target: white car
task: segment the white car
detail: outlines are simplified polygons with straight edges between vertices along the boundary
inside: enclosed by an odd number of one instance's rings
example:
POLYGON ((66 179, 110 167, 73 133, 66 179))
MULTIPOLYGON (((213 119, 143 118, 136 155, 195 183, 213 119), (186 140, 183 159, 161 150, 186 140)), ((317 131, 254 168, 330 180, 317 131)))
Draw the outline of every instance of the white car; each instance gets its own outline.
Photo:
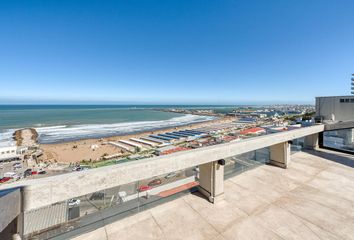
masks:
POLYGON ((79 205, 81 201, 78 199, 71 199, 68 201, 68 205, 71 206, 75 206, 79 205))
POLYGON ((178 175, 177 174, 176 172, 172 172, 170 173, 164 177, 166 178, 164 179, 169 179, 178 175))

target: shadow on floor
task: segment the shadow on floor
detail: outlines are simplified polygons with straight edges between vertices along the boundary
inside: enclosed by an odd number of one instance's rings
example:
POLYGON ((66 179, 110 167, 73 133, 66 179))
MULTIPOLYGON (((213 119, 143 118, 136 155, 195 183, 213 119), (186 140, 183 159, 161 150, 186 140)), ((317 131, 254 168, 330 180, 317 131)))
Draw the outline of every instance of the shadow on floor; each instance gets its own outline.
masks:
POLYGON ((304 150, 304 152, 323 158, 327 160, 331 161, 344 165, 354 168, 354 155, 333 151, 329 150, 321 149, 317 151, 311 150, 304 150))

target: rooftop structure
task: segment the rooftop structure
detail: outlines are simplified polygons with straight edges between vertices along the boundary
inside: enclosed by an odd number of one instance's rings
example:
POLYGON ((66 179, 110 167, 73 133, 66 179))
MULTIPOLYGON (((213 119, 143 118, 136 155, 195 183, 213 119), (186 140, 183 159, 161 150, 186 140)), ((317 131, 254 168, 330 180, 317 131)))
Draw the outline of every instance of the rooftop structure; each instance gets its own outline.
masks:
POLYGON ((346 121, 353 120, 354 118, 354 98, 353 94, 348 96, 336 96, 320 97, 316 97, 316 117, 326 121, 346 121))
POLYGON ((264 133, 265 131, 265 129, 263 128, 258 127, 254 127, 254 128, 247 129, 240 131, 240 134, 244 135, 251 134, 255 134, 264 133))

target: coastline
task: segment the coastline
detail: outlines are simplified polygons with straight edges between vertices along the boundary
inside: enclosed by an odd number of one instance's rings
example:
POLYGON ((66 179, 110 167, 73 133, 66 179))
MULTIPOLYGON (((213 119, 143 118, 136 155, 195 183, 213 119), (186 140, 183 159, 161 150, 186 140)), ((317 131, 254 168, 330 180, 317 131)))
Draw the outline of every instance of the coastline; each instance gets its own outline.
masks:
POLYGON ((111 145, 102 143, 110 141, 126 140, 130 138, 137 138, 151 134, 162 133, 168 131, 172 131, 185 129, 189 129, 208 126, 212 124, 217 123, 229 122, 233 120, 233 118, 228 117, 220 118, 208 121, 183 125, 175 127, 162 128, 157 130, 152 130, 129 134, 112 136, 111 137, 95 138, 91 138, 79 140, 58 143, 38 144, 43 151, 43 155, 41 158, 42 161, 49 162, 53 163, 56 162, 64 164, 77 163, 83 160, 88 161, 100 161, 99 159, 104 155, 124 155, 123 151, 120 149, 111 145), (90 149, 92 145, 96 145, 99 147, 94 150, 90 149))

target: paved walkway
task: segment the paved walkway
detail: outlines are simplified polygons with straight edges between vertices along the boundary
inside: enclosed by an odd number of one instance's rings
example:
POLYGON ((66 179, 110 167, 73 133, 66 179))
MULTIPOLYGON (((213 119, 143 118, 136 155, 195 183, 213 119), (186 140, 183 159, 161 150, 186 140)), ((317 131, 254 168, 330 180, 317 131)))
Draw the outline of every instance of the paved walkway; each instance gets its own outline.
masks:
POLYGON ((193 240, 204 239, 216 240, 241 239, 346 239, 354 239, 354 168, 350 167, 354 159, 348 155, 327 151, 320 152, 301 152, 294 155, 290 168, 286 170, 270 166, 262 166, 232 178, 225 181, 225 200, 213 205, 197 194, 191 194, 105 226, 75 238, 77 240, 91 240, 158 239, 189 239, 193 240))

